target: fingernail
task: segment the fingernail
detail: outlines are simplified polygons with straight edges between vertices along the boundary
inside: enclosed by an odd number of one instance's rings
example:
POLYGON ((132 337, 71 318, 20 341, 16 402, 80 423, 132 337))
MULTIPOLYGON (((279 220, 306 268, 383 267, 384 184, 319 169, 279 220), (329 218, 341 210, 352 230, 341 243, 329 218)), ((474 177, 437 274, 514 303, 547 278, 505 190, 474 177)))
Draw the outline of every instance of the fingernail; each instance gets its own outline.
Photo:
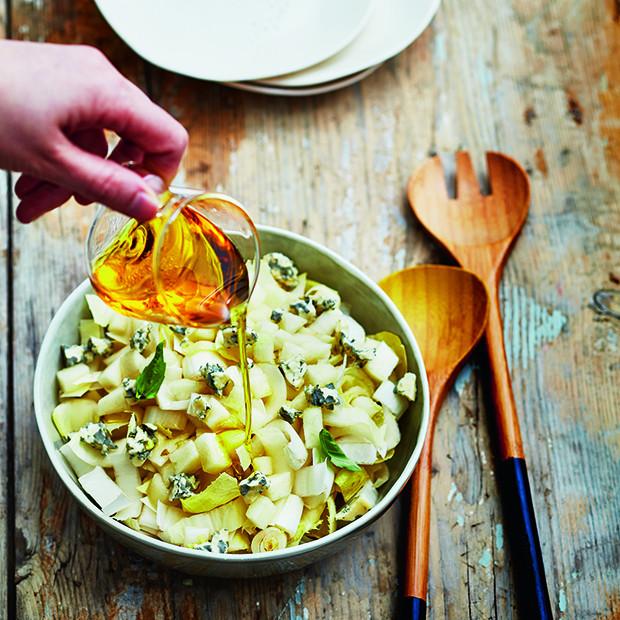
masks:
POLYGON ((143 178, 144 182, 156 193, 154 194, 159 194, 163 193, 166 188, 165 182, 159 176, 150 174, 143 178))
POLYGON ((140 222, 146 221, 155 217, 159 208, 159 204, 155 197, 141 191, 134 198, 129 208, 130 215, 140 222))

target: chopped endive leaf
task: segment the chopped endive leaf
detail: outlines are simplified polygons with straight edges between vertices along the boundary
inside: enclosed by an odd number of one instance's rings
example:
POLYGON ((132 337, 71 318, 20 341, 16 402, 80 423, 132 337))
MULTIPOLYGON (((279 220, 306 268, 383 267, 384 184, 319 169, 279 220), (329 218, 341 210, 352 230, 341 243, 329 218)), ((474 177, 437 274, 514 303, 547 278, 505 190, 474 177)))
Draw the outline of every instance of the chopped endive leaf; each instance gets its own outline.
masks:
POLYGON ((312 508, 304 508, 300 522, 294 536, 291 538, 291 546, 299 544, 303 537, 314 530, 316 530, 321 526, 322 522, 321 516, 324 511, 324 505, 322 504, 312 508))
POLYGON ((148 480, 137 487, 137 491, 138 491, 142 494, 146 495, 148 490, 151 483, 151 479, 148 480))
POLYGON ((400 338, 394 333, 386 331, 383 331, 376 334, 370 335, 368 337, 374 340, 381 341, 388 345, 394 352, 397 356, 399 360, 398 364, 395 369, 396 376, 401 376, 407 372, 407 355, 406 350, 400 338))
POLYGON ((411 402, 415 401, 417 390, 417 379, 415 373, 407 372, 399 379, 394 389, 395 393, 406 398, 411 402))
POLYGON ((346 368, 339 383, 338 387, 345 396, 346 401, 354 397, 361 395, 372 395, 375 389, 375 385, 369 376, 360 368, 354 366, 346 368), (359 390, 350 395, 346 393, 354 387, 360 388, 359 390))
POLYGON ((325 429, 321 429, 319 433, 319 439, 320 447, 323 453, 332 463, 336 467, 346 469, 350 471, 361 471, 361 468, 354 462, 348 458, 336 442, 330 432, 325 429))
POLYGON ((252 540, 251 547, 252 553, 268 552, 287 547, 287 536, 282 530, 277 527, 270 526, 256 533, 252 540))
POLYGON ((336 514, 337 514, 334 497, 331 494, 327 499, 327 505, 326 507, 327 511, 327 515, 328 529, 330 534, 334 532, 337 526, 336 521, 336 514))
POLYGON ((182 507, 186 512, 195 513, 207 512, 232 500, 240 496, 240 490, 237 480, 233 477, 226 473, 222 473, 200 493, 181 500, 182 507))
POLYGON ((339 521, 352 521, 366 512, 376 505, 378 498, 378 493, 369 479, 359 492, 337 512, 335 518, 339 521))
POLYGON ((295 474, 294 489, 294 493, 304 498, 318 496, 322 496, 330 492, 334 481, 334 471, 326 460, 319 463, 299 469, 295 474))
POLYGON ((348 502, 363 486, 369 477, 367 473, 361 469, 357 472, 353 472, 342 469, 344 470, 339 471, 335 478, 335 482, 344 498, 345 502, 348 502))
POLYGON ((245 442, 245 431, 241 429, 229 429, 218 433, 218 437, 222 445, 226 451, 231 457, 235 455, 235 450, 245 442))
MULTIPOLYGON (((389 475, 389 471, 388 467, 384 462, 380 462, 364 467, 367 473, 375 488, 378 488, 387 482, 389 475)), ((348 501, 346 497, 344 501, 348 501)))
POLYGON ((153 358, 136 379, 135 392, 136 390, 136 398, 141 399, 155 398, 164 380, 166 367, 163 351, 164 347, 163 341, 158 344, 153 358))
POLYGON ((59 403, 52 412, 52 421, 54 425, 63 439, 67 439, 70 433, 78 430, 90 422, 94 422, 97 418, 97 403, 87 398, 76 398, 69 401, 59 403))

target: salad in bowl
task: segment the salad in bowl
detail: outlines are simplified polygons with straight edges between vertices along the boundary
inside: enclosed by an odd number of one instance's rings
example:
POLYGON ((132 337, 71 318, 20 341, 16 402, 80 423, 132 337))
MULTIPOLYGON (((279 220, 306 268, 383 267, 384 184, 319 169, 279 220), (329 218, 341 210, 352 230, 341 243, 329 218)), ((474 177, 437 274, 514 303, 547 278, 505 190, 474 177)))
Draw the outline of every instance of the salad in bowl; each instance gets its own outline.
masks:
POLYGON ((83 297, 87 309, 61 344, 61 367, 56 372, 56 404, 47 414, 59 436, 52 446, 90 501, 90 508, 128 535, 207 558, 261 557, 309 549, 384 510, 404 484, 418 456, 426 421, 426 383, 400 335, 388 330, 368 332, 354 316, 365 299, 342 295, 339 288, 311 278, 284 252, 271 251, 262 257, 257 283, 247 309, 247 335, 252 404, 250 438, 246 441, 246 425, 236 326, 203 329, 152 323, 118 314, 87 288, 83 297), (402 449, 402 426, 418 440, 402 449))

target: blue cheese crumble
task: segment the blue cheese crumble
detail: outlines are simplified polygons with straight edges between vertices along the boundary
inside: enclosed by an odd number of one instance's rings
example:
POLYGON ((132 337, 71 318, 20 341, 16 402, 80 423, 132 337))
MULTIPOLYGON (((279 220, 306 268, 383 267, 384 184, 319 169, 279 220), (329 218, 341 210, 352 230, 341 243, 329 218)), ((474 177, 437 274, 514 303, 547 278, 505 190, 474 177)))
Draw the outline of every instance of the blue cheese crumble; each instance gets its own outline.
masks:
POLYGON ((105 356, 111 353, 113 349, 113 344, 112 340, 106 337, 90 337, 85 345, 73 344, 75 345, 62 345, 61 348, 65 362, 65 366, 69 367, 80 363, 84 363, 88 364, 93 362, 95 356, 105 356))
POLYGON ((65 361, 65 365, 68 367, 76 365, 80 363, 87 363, 91 360, 88 355, 88 350, 81 345, 62 345, 62 351, 65 361))
POLYGON ((325 408, 329 410, 333 410, 335 406, 340 405, 341 401, 337 391, 333 383, 329 383, 323 387, 319 385, 310 385, 305 388, 306 399, 311 405, 325 408))
POLYGON ((313 286, 306 292, 306 296, 312 301, 316 310, 317 314, 330 310, 336 309, 340 306, 341 300, 339 294, 334 290, 324 285, 318 284, 313 286))
POLYGON ((126 449, 132 463, 136 466, 141 466, 148 458, 151 452, 157 443, 156 431, 157 427, 152 424, 146 423, 138 425, 134 414, 131 415, 128 426, 126 449))
POLYGON ((123 378, 121 383, 124 391, 125 398, 130 399, 136 399, 136 380, 129 378, 123 378))
POLYGON ((229 384, 231 380, 225 372, 223 367, 220 364, 207 362, 205 365, 200 368, 200 373, 205 380, 208 386, 219 396, 223 395, 225 389, 229 384))
POLYGON ((284 376, 291 386, 297 389, 303 385, 306 372, 308 367, 306 361, 300 356, 296 356, 290 359, 280 362, 279 367, 284 376))
POLYGON ((218 554, 225 554, 228 552, 229 544, 229 530, 223 529, 214 533, 211 539, 211 541, 194 545, 193 549, 200 550, 218 554))
MULTIPOLYGON (((219 331, 216 337, 216 346, 220 346, 226 349, 232 348, 238 346, 238 329, 234 326, 228 326, 219 330, 219 331)), ((256 332, 250 329, 246 330, 246 338, 247 344, 251 344, 255 343, 258 337, 256 332)))
POLYGON ((291 424, 298 418, 302 415, 302 411, 299 410, 291 406, 284 404, 280 409, 278 413, 280 417, 291 424))
POLYGON ((152 327, 150 323, 149 323, 137 329, 132 336, 129 343, 131 348, 136 350, 142 354, 150 342, 151 338, 151 331, 152 327))
POLYGON ((259 471, 256 471, 248 477, 239 482, 239 490, 242 496, 250 496, 261 494, 270 486, 270 482, 266 475, 259 471))
POLYGON ((104 457, 111 450, 117 449, 117 445, 113 441, 111 437, 110 432, 103 422, 91 422, 82 427, 79 431, 80 440, 92 447, 98 449, 104 457))
POLYGON ((375 358, 376 354, 376 350, 374 347, 366 345, 364 342, 360 342, 350 337, 345 333, 341 331, 339 339, 340 345, 344 353, 357 364, 360 365, 375 358))
POLYGON ((270 316, 270 320, 276 324, 281 322, 284 312, 284 310, 280 309, 273 309, 270 316))
POLYGON ((208 404, 207 400, 205 396, 197 393, 193 393, 190 397, 190 401, 188 406, 187 413, 190 416, 195 417, 202 421, 204 421, 210 408, 208 404))
POLYGON ((181 499, 185 499, 195 494, 195 490, 198 485, 197 478, 193 475, 189 475, 184 473, 181 473, 170 476, 171 489, 169 496, 170 501, 173 501, 181 499))
POLYGON ((316 318, 317 314, 316 308, 312 302, 309 297, 305 297, 296 301, 289 305, 289 309, 292 313, 297 315, 303 318, 308 322, 312 321, 316 318))
POLYGON ((183 337, 188 336, 192 329, 187 327, 174 325, 168 325, 169 329, 174 333, 178 335, 183 337))
POLYGON ((105 356, 111 353, 113 348, 113 344, 112 340, 106 337, 98 338, 100 337, 90 337, 86 346, 89 352, 90 352, 95 356, 105 356))
POLYGON ((299 283, 299 273, 298 269, 292 260, 282 253, 274 252, 268 254, 264 257, 271 272, 272 277, 285 289, 292 289, 299 283))

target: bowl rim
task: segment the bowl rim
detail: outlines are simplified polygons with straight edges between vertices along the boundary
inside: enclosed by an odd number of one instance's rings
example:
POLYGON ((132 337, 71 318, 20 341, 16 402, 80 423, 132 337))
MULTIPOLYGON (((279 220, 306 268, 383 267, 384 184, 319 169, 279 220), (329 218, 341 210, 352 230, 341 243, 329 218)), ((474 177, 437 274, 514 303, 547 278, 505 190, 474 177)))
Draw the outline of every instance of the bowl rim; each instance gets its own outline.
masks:
POLYGON ((360 280, 371 289, 390 310, 410 344, 420 375, 422 403, 421 419, 416 444, 399 476, 383 498, 365 514, 332 533, 312 541, 274 551, 242 554, 206 554, 202 551, 175 545, 139 532, 103 513, 88 497, 78 484, 66 472, 62 454, 55 446, 52 437, 46 431, 44 417, 50 412, 44 412, 40 394, 42 387, 43 360, 49 358, 53 344, 53 335, 64 319, 67 309, 73 306, 77 298, 83 298, 91 283, 87 278, 79 284, 60 305, 47 329, 41 345, 34 373, 34 408, 38 431, 54 469, 75 500, 97 521, 110 527, 122 537, 129 537, 135 543, 151 547, 164 554, 171 554, 193 560, 207 560, 211 562, 225 562, 231 565, 242 563, 260 564, 266 561, 280 561, 300 556, 357 534, 380 516, 390 507, 407 483, 418 461, 427 433, 430 415, 430 400, 428 383, 423 359, 417 342, 410 328, 395 304, 379 286, 358 268, 329 248, 302 235, 273 226, 257 225, 259 233, 267 233, 287 238, 304 244, 334 260, 340 267, 360 280))

